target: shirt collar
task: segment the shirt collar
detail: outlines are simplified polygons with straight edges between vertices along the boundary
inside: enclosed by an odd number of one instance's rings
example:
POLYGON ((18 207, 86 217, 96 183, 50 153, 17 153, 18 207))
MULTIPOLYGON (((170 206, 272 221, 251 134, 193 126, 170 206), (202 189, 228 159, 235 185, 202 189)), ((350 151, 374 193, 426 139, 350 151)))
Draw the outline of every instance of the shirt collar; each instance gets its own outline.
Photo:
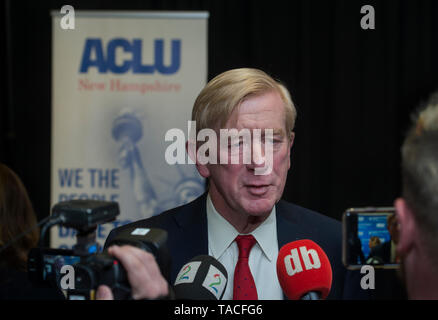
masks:
MULTIPOLYGON (((219 259, 225 251, 232 243, 239 233, 231 224, 218 213, 214 206, 209 194, 208 193, 206 206, 207 212, 208 236, 208 245, 214 258, 219 259)), ((275 258, 278 253, 277 233, 276 222, 276 210, 274 206, 270 214, 266 220, 251 233, 255 238, 265 256, 271 261, 275 258)))

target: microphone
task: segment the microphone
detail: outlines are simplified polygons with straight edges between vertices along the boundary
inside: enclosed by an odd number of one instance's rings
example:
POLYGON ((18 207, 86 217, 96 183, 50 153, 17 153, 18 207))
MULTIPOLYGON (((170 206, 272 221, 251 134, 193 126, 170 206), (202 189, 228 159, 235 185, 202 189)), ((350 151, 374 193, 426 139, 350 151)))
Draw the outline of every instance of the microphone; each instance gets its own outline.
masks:
POLYGON ((182 267, 176 278, 174 286, 175 299, 196 300, 219 300, 222 298, 226 288, 228 275, 226 269, 219 261, 212 257, 207 255, 200 255, 193 258, 182 267))
POLYGON ((281 286, 285 295, 291 300, 314 300, 325 299, 328 295, 330 291, 332 282, 332 270, 329 259, 321 247, 311 240, 305 239, 288 243, 280 249, 277 260, 277 275, 281 286))

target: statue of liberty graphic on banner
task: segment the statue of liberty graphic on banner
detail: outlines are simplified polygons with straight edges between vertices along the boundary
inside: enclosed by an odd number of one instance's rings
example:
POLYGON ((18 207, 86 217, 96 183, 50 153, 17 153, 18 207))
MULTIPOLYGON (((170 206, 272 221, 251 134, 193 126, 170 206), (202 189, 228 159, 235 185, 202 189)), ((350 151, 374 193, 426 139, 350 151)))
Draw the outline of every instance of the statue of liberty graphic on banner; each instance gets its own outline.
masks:
POLYGON ((178 176, 174 177, 173 181, 166 181, 170 192, 162 197, 158 196, 151 181, 150 175, 147 164, 143 163, 140 151, 137 145, 142 139, 144 132, 142 123, 136 114, 132 111, 124 109, 120 113, 114 120, 112 128, 112 136, 118 145, 118 149, 119 163, 122 169, 122 174, 129 175, 130 187, 131 191, 134 196, 139 212, 143 218, 146 218, 160 213, 168 209, 190 202, 204 192, 205 188, 204 181, 194 175, 190 175, 183 170, 181 166, 175 166, 178 172, 178 176))

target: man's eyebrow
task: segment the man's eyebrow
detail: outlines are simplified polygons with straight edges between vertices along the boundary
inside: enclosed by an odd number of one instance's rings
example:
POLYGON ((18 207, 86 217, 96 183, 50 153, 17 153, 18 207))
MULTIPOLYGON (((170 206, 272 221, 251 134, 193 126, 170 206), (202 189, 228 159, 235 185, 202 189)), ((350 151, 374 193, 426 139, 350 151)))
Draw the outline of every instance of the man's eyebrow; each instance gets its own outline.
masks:
MULTIPOLYGON (((265 136, 267 132, 267 130, 271 130, 273 136, 278 136, 282 137, 286 136, 285 131, 284 129, 280 128, 273 128, 275 129, 270 128, 266 128, 264 129, 247 129, 245 130, 250 130, 245 132, 251 135, 253 132, 253 130, 260 130, 260 132, 261 136, 265 136)), ((237 132, 235 132, 227 133, 229 139, 232 138, 238 138, 236 137, 242 138, 242 133, 239 129, 237 132)), ((270 134, 269 131, 268 134, 270 134)), ((245 134, 243 135, 244 137, 245 135, 245 134)))
POLYGON ((275 128, 273 129, 266 129, 262 130, 262 135, 264 136, 266 134, 266 130, 272 130, 273 137, 274 136, 281 136, 281 137, 285 136, 285 131, 281 128, 275 128))

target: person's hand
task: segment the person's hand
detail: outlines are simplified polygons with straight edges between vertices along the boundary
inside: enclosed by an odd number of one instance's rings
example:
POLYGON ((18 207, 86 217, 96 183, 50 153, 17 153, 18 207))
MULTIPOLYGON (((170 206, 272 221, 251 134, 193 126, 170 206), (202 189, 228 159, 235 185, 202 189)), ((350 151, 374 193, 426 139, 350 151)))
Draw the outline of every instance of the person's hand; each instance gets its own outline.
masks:
MULTIPOLYGON (((150 253, 135 247, 125 245, 127 246, 112 246, 108 249, 108 253, 118 259, 122 264, 127 274, 129 282, 131 286, 132 294, 132 299, 154 299, 168 295, 169 291, 168 284, 162 275, 154 256, 150 253)), ((107 285, 102 285, 98 288, 96 296, 97 300, 113 300, 113 295, 111 290, 107 285)))

